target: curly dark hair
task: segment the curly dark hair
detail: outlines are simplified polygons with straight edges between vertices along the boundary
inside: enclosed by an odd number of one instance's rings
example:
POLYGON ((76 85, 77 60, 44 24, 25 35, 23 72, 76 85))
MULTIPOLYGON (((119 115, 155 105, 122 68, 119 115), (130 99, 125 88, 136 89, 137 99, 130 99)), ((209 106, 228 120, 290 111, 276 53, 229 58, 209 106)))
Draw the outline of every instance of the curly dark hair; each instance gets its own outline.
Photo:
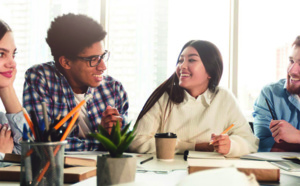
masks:
POLYGON ((12 31, 8 24, 2 20, 0 18, 0 41, 2 39, 4 35, 8 32, 12 32, 12 31))
POLYGON ((59 64, 58 59, 62 56, 72 59, 79 53, 87 47, 91 46, 94 43, 102 40, 106 37, 106 32, 100 24, 91 18, 85 15, 80 14, 76 15, 71 13, 67 14, 60 16, 56 17, 51 23, 50 29, 48 29, 46 41, 50 48, 56 64, 57 65, 59 64))

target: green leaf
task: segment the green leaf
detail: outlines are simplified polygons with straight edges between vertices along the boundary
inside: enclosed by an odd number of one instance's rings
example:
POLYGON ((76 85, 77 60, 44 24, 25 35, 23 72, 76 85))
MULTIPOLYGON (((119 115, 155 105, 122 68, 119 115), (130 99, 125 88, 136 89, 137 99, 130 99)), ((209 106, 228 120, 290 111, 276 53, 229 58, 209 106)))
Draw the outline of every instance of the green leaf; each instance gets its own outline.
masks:
POLYGON ((131 122, 125 126, 121 132, 121 136, 122 136, 127 133, 128 130, 131 124, 131 122))
POLYGON ((120 126, 119 122, 117 119, 117 124, 116 122, 114 133, 112 131, 113 138, 113 140, 114 144, 118 147, 119 146, 121 141, 120 126))
POLYGON ((111 135, 111 139, 113 140, 114 135, 116 127, 117 126, 113 125, 110 135, 111 135))
POLYGON ((107 138, 111 139, 109 138, 111 138, 110 135, 106 129, 100 124, 98 126, 98 130, 100 134, 101 134, 107 138))
POLYGON ((110 134, 105 130, 103 126, 98 126, 99 133, 93 133, 89 135, 93 137, 97 140, 100 141, 103 145, 109 152, 111 157, 121 157, 124 151, 128 148, 130 144, 133 140, 135 136, 134 133, 136 127, 135 126, 133 131, 129 131, 130 125, 130 123, 125 126, 123 130, 121 130, 119 121, 117 121, 116 125, 114 125, 110 134))
POLYGON ((119 147, 116 151, 116 154, 120 154, 122 155, 123 153, 129 146, 133 140, 135 136, 136 135, 132 136, 131 134, 133 133, 131 133, 126 140, 123 141, 123 143, 121 143, 119 147))
POLYGON ((117 148, 117 147, 111 140, 99 133, 91 133, 90 136, 94 137, 96 139, 101 142, 104 147, 109 151, 112 152, 116 152, 117 148))

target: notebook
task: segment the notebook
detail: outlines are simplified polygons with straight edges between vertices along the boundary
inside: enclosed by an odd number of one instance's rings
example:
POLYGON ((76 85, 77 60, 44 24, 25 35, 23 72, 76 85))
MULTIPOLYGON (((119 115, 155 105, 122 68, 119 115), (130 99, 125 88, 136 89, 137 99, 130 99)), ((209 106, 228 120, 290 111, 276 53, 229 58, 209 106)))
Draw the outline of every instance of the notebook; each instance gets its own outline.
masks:
POLYGON ((284 158, 291 157, 300 157, 300 153, 294 152, 258 152, 256 153, 249 154, 239 157, 242 159, 258 160, 267 161, 288 161, 288 160, 284 158))
POLYGON ((242 160, 240 159, 229 160, 215 159, 188 159, 188 170, 189 174, 199 171, 212 169, 230 167, 234 167, 238 169, 239 171, 243 172, 247 175, 254 174, 256 177, 257 181, 273 181, 278 182, 280 177, 280 169, 269 162, 265 161, 242 160))
MULTIPOLYGON (((67 167, 69 168, 64 168, 64 183, 75 183, 86 179, 90 177, 96 176, 96 172, 97 168, 95 167, 67 167)), ((21 170, 20 166, 11 166, 7 167, 4 167, 0 168, 0 181, 20 181, 20 170, 21 170)))
POLYGON ((292 172, 300 172, 300 164, 292 162, 293 161, 279 161, 281 162, 277 161, 279 162, 270 162, 274 165, 284 170, 292 172))
POLYGON ((194 151, 185 151, 184 154, 184 158, 185 160, 190 159, 225 159, 225 157, 223 155, 216 152, 210 152, 194 151))

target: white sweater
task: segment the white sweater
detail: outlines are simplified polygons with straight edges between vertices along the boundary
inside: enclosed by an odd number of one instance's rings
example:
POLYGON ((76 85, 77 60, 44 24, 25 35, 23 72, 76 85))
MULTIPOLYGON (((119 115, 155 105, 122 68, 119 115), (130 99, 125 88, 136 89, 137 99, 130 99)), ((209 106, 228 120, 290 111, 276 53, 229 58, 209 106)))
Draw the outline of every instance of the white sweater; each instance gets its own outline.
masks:
POLYGON ((164 113, 169 95, 165 92, 162 96, 146 114, 141 119, 138 124, 134 141, 130 144, 130 149, 132 152, 145 153, 151 153, 155 152, 155 133, 173 132, 173 133, 177 134, 177 150, 181 152, 185 150, 195 150, 195 144, 198 143, 209 142, 211 138, 211 133, 220 134, 228 127, 232 124, 235 126, 227 133, 231 141, 230 152, 225 156, 230 157, 238 157, 248 153, 257 152, 259 140, 254 135, 246 119, 242 113, 232 93, 220 87, 219 87, 215 93, 210 92, 208 89, 196 99, 185 91, 184 101, 182 103, 174 105, 170 114, 166 121, 164 123, 164 113))

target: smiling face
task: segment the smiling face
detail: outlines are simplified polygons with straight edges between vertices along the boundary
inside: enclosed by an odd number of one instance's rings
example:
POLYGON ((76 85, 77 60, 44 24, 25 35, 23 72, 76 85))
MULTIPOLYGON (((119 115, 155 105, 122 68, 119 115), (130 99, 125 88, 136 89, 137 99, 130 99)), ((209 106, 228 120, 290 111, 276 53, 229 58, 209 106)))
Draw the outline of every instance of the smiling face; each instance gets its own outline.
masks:
MULTIPOLYGON (((65 70, 66 77, 74 92, 77 93, 85 93, 88 87, 95 87, 99 86, 102 80, 102 75, 106 69, 106 66, 103 60, 100 62, 98 66, 94 67, 90 67, 89 62, 85 60, 81 59, 75 59, 77 60, 70 61, 68 64, 68 69, 65 70)), ((78 56, 83 57, 88 57, 97 55, 101 55, 105 52, 103 44, 103 42, 98 41, 100 42, 96 42, 89 47, 85 48, 83 51, 78 54, 78 56)))
POLYGON ((14 59, 16 48, 12 32, 7 32, 0 41, 0 88, 3 88, 8 86, 12 84, 15 78, 16 72, 16 63, 14 59))
POLYGON ((201 58, 195 48, 194 48, 190 46, 184 49, 181 54, 177 65, 176 73, 179 80, 179 86, 180 86, 188 91, 193 97, 197 97, 198 96, 207 90, 209 82, 210 77, 206 71, 206 70, 202 62, 201 58))
POLYGON ((288 67, 287 82, 287 88, 288 92, 292 94, 296 94, 300 95, 300 47, 296 46, 294 46, 290 58, 290 62, 288 67))

